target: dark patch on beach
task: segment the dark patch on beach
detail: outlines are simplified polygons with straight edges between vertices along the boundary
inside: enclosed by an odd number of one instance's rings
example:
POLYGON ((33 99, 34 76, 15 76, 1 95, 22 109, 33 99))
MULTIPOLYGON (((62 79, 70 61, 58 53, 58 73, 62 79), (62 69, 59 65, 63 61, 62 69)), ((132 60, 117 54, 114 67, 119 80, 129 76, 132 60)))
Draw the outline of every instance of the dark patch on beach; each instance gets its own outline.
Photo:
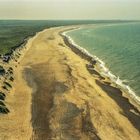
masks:
MULTIPOLYGON (((46 140, 59 138, 63 140, 76 140, 83 139, 83 137, 90 140, 100 140, 100 139, 97 134, 97 132, 91 121, 90 116, 90 110, 87 106, 85 109, 79 109, 75 104, 68 102, 67 101, 63 99, 63 94, 67 92, 74 83, 70 81, 70 85, 67 85, 65 82, 59 81, 55 78, 53 71, 49 69, 49 64, 47 65, 43 63, 44 64, 39 64, 35 65, 30 68, 26 68, 25 71, 25 77, 28 82, 29 86, 33 88, 32 99, 32 118, 33 134, 32 139, 37 140, 42 140, 46 139, 46 140), (54 103, 55 99, 57 99, 58 103, 54 103), (44 75, 46 76, 41 76, 44 75)), ((71 78, 73 77, 71 71, 72 70, 68 68, 68 74, 71 78)))
POLYGON ((25 74, 27 80, 30 87, 32 87, 34 89, 32 95, 32 123, 33 129, 34 135, 33 133, 32 139, 37 140, 41 140, 48 139, 50 136, 49 119, 48 117, 50 109, 51 109, 53 105, 52 98, 53 98, 51 92, 51 91, 53 88, 51 89, 47 87, 51 87, 49 83, 49 81, 46 85, 45 77, 42 77, 42 75, 43 75, 41 71, 39 73, 37 68, 37 66, 34 70, 32 69, 26 69, 25 74))
POLYGON ((111 85, 111 82, 104 81, 104 84, 109 85, 111 85))
POLYGON ((60 130, 64 138, 64 139, 73 140, 78 140, 80 139, 80 135, 79 134, 80 128, 79 117, 81 117, 81 110, 76 107, 76 105, 68 102, 62 102, 61 107, 61 109, 62 107, 64 111, 63 114, 60 119, 60 123, 59 121, 61 128, 61 130, 60 130))
POLYGON ((90 63, 89 63, 85 65, 87 66, 86 67, 87 69, 94 68, 94 65, 90 63))
POLYGON ((58 121, 59 127, 58 126, 57 131, 55 130, 53 130, 57 132, 57 134, 56 135, 53 131, 52 133, 52 137, 50 138, 55 139, 57 135, 60 138, 58 139, 67 140, 76 140, 85 139, 83 138, 90 140, 100 140, 100 139, 97 134, 97 132, 91 121, 90 116, 90 112, 89 108, 81 109, 80 109, 74 104, 66 101, 62 101, 60 104, 53 107, 52 113, 50 117, 51 118, 58 121))
POLYGON ((52 86, 53 86, 53 91, 52 92, 56 94, 62 94, 66 91, 68 90, 68 86, 66 86, 64 82, 56 81, 55 81, 52 86))
POLYGON ((123 111, 123 115, 126 116, 136 129, 140 131, 140 113, 138 109, 133 105, 130 103, 128 98, 124 97, 122 91, 118 88, 103 83, 98 80, 96 80, 97 85, 99 85, 113 100, 121 107, 123 111), (137 113, 136 114, 132 112, 131 111, 131 110, 135 110, 133 111, 137 113))
POLYGON ((54 40, 56 38, 52 37, 48 37, 47 39, 50 40, 54 40))
POLYGON ((66 46, 62 43, 57 44, 62 47, 64 47, 66 46))
POLYGON ((80 57, 89 61, 92 61, 93 58, 90 56, 89 56, 77 48, 71 43, 69 42, 68 38, 60 33, 60 37, 61 35, 66 45, 71 48, 71 49, 75 54, 80 56, 80 57))
POLYGON ((82 129, 85 134, 86 132, 86 136, 87 134, 90 138, 90 140, 101 140, 99 136, 98 137, 98 133, 92 122, 90 118, 90 111, 89 106, 90 105, 86 104, 86 114, 82 115, 82 129))
POLYGON ((97 75, 100 79, 105 80, 105 78, 101 76, 102 75, 93 68, 95 67, 91 67, 93 66, 87 64, 86 67, 90 74, 95 75, 97 75))

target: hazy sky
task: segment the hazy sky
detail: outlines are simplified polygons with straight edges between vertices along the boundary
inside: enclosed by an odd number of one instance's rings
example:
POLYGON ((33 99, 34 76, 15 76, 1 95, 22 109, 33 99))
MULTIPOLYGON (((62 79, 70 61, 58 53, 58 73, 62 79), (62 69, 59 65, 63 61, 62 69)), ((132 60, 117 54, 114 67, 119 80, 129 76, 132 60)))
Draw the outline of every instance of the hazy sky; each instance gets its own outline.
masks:
POLYGON ((0 0, 0 19, 139 19, 140 21, 140 0, 0 0))

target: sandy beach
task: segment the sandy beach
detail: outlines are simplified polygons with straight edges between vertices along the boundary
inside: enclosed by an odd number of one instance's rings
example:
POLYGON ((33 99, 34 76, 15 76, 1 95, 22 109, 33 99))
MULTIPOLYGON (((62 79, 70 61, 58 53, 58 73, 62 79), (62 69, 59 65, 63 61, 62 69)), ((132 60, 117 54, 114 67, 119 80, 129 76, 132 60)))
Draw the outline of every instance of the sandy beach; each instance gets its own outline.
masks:
POLYGON ((66 38, 62 37, 60 33, 66 30, 73 28, 73 26, 67 27, 51 28, 43 31, 34 36, 33 38, 29 39, 26 45, 26 49, 22 52, 23 56, 16 62, 11 62, 11 67, 14 67, 14 83, 11 92, 7 95, 6 104, 10 111, 8 114, 0 115, 0 140, 140 140, 140 112, 138 106, 132 104, 127 97, 123 97, 124 93, 119 89, 112 85, 110 81, 104 77, 101 76, 99 72, 95 70, 96 63, 92 63, 89 59, 71 45, 66 38))

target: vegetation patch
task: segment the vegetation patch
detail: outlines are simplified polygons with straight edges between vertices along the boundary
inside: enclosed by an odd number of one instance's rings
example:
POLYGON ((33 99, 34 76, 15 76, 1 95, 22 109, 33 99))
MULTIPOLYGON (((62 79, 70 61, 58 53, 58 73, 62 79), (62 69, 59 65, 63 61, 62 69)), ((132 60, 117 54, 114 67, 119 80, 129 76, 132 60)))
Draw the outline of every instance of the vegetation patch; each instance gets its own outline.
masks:
POLYGON ((2 89, 8 90, 8 89, 5 85, 1 87, 4 88, 2 89))
POLYGON ((9 82, 4 82, 4 84, 10 88, 12 88, 11 84, 7 83, 9 82))
POLYGON ((4 75, 5 73, 5 68, 4 70, 3 66, 0 65, 0 75, 4 75))
POLYGON ((9 109, 4 106, 1 106, 0 104, 0 113, 5 114, 6 114, 10 112, 11 111, 7 110, 9 109))
POLYGON ((14 77, 13 79, 12 75, 9 79, 10 81, 14 81, 14 77))
POLYGON ((5 100, 5 94, 1 92, 0 93, 0 100, 5 100))
POLYGON ((5 105, 1 100, 0 102, 0 106, 5 106, 5 105))
POLYGON ((9 70, 13 71, 13 68, 11 67, 9 67, 9 70))

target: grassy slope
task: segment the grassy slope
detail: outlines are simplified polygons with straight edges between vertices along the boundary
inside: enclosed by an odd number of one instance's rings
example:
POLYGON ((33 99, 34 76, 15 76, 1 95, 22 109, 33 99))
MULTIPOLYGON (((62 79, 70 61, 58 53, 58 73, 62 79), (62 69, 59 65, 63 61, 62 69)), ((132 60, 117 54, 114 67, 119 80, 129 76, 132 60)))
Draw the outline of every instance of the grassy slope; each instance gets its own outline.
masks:
POLYGON ((4 54, 9 52, 12 49, 10 48, 14 48, 14 47, 19 45, 20 44, 21 44, 24 39, 25 38, 29 36, 34 34, 36 32, 41 30, 46 27, 44 23, 35 23, 37 24, 30 22, 15 22, 15 23, 11 21, 10 22, 8 21, 9 22, 0 21, 0 54, 4 54))

